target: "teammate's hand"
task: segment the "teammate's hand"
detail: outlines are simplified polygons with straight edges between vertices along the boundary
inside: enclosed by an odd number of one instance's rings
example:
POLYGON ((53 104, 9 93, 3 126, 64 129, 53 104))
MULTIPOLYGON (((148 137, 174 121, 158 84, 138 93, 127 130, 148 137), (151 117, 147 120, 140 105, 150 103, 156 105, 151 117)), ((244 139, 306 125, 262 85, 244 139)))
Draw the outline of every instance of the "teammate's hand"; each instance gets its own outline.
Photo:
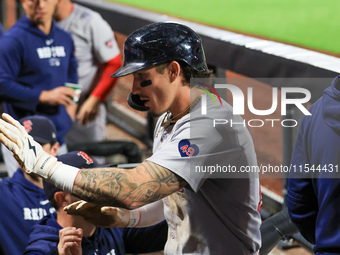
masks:
POLYGON ((81 255, 82 253, 81 241, 83 236, 83 230, 80 228, 76 229, 75 227, 65 227, 59 231, 59 235, 58 252, 59 255, 81 255))
POLYGON ((28 173, 36 173, 41 176, 45 176, 44 165, 52 166, 57 162, 56 158, 50 155, 43 150, 41 145, 34 140, 25 130, 23 126, 9 115, 3 112, 2 116, 4 120, 0 119, 0 141, 11 151, 23 170, 28 173))
POLYGON ((78 106, 78 105, 72 102, 72 103, 66 106, 65 107, 66 111, 72 120, 73 122, 76 118, 76 113, 78 106))
POLYGON ((46 104, 55 105, 62 105, 66 106, 70 104, 73 104, 73 99, 77 93, 71 88, 63 86, 59 86, 51 90, 43 90, 40 95, 39 97, 39 101, 46 104))
POLYGON ((99 111, 99 108, 101 101, 97 98, 91 95, 86 99, 86 100, 81 106, 78 112, 76 117, 81 125, 84 125, 88 123, 89 122, 94 120, 99 111))
POLYGON ((125 209, 115 207, 101 206, 91 203, 84 201, 78 201, 63 208, 67 213, 71 215, 75 215, 84 217, 84 219, 97 226, 106 228, 113 227, 127 227, 129 223, 130 217, 130 211, 125 209))

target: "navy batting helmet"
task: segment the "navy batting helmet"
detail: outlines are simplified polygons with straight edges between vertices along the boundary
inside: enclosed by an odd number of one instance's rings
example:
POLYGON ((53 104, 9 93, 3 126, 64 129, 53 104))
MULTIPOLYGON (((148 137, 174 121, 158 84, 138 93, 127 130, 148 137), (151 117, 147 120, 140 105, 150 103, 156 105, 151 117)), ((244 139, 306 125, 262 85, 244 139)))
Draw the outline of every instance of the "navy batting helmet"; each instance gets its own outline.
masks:
MULTIPOLYGON (((186 26, 178 23, 168 22, 160 22, 158 23, 153 23, 137 30, 128 36, 124 44, 124 63, 122 67, 114 73, 111 77, 117 77, 124 76, 145 68, 175 60, 184 62, 199 72, 208 70, 201 39, 193 30, 186 26)), ((139 96, 131 93, 128 98, 128 104, 133 108, 140 111, 145 111, 149 108, 144 106, 144 103, 139 96)))
POLYGON ((205 57, 201 39, 193 30, 186 26, 178 23, 170 22, 161 22, 157 23, 153 23, 138 29, 128 36, 124 44, 124 63, 122 67, 114 73, 111 77, 118 77, 127 75, 150 66, 164 63, 173 60, 181 60, 198 71, 204 71, 208 70, 205 57))

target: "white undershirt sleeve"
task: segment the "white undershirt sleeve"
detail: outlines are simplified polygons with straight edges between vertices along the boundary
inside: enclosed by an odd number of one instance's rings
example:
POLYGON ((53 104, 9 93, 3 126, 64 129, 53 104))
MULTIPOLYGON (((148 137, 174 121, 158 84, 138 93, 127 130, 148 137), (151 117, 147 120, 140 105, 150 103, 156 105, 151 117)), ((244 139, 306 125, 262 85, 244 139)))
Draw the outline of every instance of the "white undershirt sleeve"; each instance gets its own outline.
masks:
POLYGON ((152 203, 130 211, 130 222, 128 226, 129 227, 136 227, 134 228, 146 227, 154 225, 164 220, 164 207, 162 199, 152 203))

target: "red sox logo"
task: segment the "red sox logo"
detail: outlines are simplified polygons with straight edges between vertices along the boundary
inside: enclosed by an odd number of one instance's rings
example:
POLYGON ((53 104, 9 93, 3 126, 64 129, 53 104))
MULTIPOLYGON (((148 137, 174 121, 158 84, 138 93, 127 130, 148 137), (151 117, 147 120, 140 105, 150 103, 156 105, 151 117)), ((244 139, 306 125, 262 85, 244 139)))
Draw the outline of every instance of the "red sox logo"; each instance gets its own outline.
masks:
POLYGON ((23 124, 24 128, 27 133, 31 133, 30 132, 32 129, 32 125, 33 125, 31 121, 32 120, 27 120, 23 121, 23 124))
POLYGON ((83 157, 84 159, 85 161, 86 159, 86 164, 90 164, 93 163, 93 159, 86 154, 85 152, 81 151, 77 153, 77 155, 83 157))
POLYGON ((105 42, 105 43, 107 47, 111 48, 113 45, 112 39, 109 40, 105 42))

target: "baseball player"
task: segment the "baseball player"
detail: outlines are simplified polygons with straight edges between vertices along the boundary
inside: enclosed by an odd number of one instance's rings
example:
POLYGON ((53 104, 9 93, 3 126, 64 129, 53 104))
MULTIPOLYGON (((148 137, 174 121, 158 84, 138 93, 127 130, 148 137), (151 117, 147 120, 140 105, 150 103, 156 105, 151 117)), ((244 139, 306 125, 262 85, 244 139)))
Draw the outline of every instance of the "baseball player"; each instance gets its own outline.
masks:
POLYGON ((212 164, 223 166, 231 165, 238 169, 244 166, 257 164, 255 152, 251 136, 247 128, 242 125, 220 125, 217 129, 211 124, 214 118, 224 119, 229 118, 238 123, 242 122, 241 117, 232 115, 232 107, 224 101, 217 108, 212 99, 206 101, 207 115, 202 115, 200 110, 203 90, 190 86, 190 77, 203 78, 211 77, 211 72, 208 70, 200 37, 190 28, 181 24, 169 22, 161 22, 142 27, 129 35, 124 44, 124 65, 112 75, 116 77, 132 74, 134 79, 132 92, 128 101, 132 107, 142 110, 149 110, 154 116, 160 116, 155 130, 153 155, 133 169, 105 168, 98 170, 82 170, 63 164, 53 157, 43 152, 30 136, 26 134, 20 125, 8 115, 4 114, 0 124, 0 140, 17 155, 18 160, 24 165, 27 171, 36 173, 65 190, 86 201, 102 205, 108 205, 132 209, 163 199, 165 217, 169 226, 168 239, 165 248, 165 254, 257 254, 261 244, 260 229, 261 218, 258 211, 260 200, 259 179, 254 177, 232 178, 228 172, 214 178, 210 173, 193 171, 198 166, 208 166, 212 164), (28 142, 37 150, 36 157, 29 147, 28 142))
MULTIPOLYGON (((19 168, 11 178, 5 179, 0 182, 0 254, 22 254, 28 243, 28 239, 32 226, 38 222, 42 217, 55 211, 51 206, 44 192, 43 187, 42 178, 35 175, 29 175, 19 168)), ((29 116, 19 120, 25 129, 42 147, 44 151, 54 156, 57 155, 59 144, 56 137, 56 130, 54 125, 48 118, 41 116, 29 116)))
MULTIPOLYGON (((77 121, 75 121, 66 136, 66 140, 68 144, 102 141, 105 139, 106 113, 106 109, 104 103, 114 86, 116 79, 110 78, 110 75, 121 67, 121 61, 120 52, 112 30, 106 21, 97 13, 83 6, 73 3, 69 0, 61 0, 58 4, 54 16, 59 26, 70 32, 74 41, 76 50, 75 55, 78 62, 78 67, 79 83, 81 87, 81 97, 78 106, 77 121)), ((104 163, 103 160, 96 157, 97 162, 100 164, 104 163)))
MULTIPOLYGON (((78 200, 79 199, 66 192, 59 189, 50 183, 44 181, 44 187, 45 193, 51 203, 56 208, 56 213, 46 216, 37 224, 32 229, 29 240, 29 245, 27 246, 24 254, 108 254, 123 255, 127 253, 143 253, 159 251, 163 250, 167 237, 167 225, 164 220, 160 223, 154 226, 146 228, 105 228, 97 227, 80 217, 68 215, 63 209, 64 206, 78 200)), ((58 160, 64 163, 80 168, 93 168, 97 166, 94 160, 85 153, 81 151, 74 151, 59 156, 58 160)))
MULTIPOLYGON (((74 47, 71 35, 58 27, 52 18, 55 7, 58 0, 40 1, 22 0, 21 2, 26 14, 15 23, 16 24, 1 37, 0 48, 0 99, 3 104, 4 112, 8 113, 16 119, 22 118, 26 116, 38 114, 46 116, 56 125, 58 142, 63 148, 64 144, 64 136, 71 126, 75 114, 76 106, 71 100, 75 95, 74 89, 65 87, 65 82, 77 83, 78 79, 77 74, 77 64, 74 55, 74 47)), ((4 157, 9 177, 13 174, 18 167, 12 168, 10 166, 15 166, 10 159, 14 158, 10 155, 4 157)))

